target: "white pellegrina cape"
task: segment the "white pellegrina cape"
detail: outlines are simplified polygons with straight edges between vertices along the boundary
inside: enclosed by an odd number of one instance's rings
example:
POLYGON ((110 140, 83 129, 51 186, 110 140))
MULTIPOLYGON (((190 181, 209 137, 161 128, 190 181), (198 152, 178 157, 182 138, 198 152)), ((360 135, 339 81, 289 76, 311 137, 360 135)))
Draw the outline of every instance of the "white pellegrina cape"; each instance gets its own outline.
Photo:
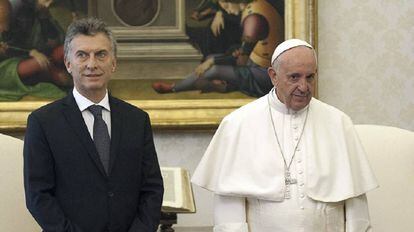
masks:
MULTIPOLYGON (((233 196, 250 197, 273 201, 283 201, 285 192, 284 169, 283 160, 272 127, 266 95, 238 109, 224 118, 193 175, 192 182, 217 194, 233 196)), ((313 98, 309 105, 309 113, 302 140, 303 144, 307 147, 307 169, 306 183, 307 195, 314 200, 325 202, 336 202, 360 195, 379 186, 370 167, 363 148, 357 135, 351 120, 347 115, 335 108, 313 98)))

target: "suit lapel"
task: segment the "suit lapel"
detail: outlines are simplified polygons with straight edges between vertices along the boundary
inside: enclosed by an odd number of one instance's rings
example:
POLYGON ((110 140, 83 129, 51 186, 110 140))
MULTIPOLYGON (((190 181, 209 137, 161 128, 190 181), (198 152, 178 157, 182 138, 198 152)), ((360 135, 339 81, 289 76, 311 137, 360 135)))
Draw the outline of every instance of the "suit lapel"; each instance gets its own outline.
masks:
POLYGON ((111 136, 110 155, 109 174, 110 174, 113 168, 118 152, 120 139, 121 137, 122 125, 123 127, 122 120, 122 110, 119 104, 118 100, 109 95, 109 99, 111 110, 111 136))
POLYGON ((81 113, 79 109, 71 91, 66 98, 63 104, 64 105, 63 110, 66 119, 71 127, 76 133, 78 138, 86 149, 88 154, 91 158, 95 164, 102 175, 106 176, 105 171, 98 154, 94 143, 89 133, 81 113))

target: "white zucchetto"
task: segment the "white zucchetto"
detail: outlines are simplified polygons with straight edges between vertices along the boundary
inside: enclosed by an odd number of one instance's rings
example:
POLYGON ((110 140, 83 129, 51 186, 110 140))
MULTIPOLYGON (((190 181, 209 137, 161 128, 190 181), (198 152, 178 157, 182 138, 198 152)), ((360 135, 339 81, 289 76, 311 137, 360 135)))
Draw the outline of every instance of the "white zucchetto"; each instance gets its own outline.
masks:
POLYGON ((286 51, 295 47, 301 46, 305 46, 310 48, 313 49, 313 48, 310 44, 305 41, 298 39, 289 39, 279 44, 275 49, 272 56, 271 60, 271 64, 273 64, 276 59, 283 53, 286 51))

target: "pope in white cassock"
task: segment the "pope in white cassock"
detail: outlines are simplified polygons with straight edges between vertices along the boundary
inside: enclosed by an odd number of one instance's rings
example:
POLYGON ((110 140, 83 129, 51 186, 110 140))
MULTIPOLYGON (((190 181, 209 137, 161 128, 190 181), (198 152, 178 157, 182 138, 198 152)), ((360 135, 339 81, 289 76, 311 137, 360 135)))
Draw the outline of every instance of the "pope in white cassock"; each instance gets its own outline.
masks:
POLYGON ((290 39, 280 44, 274 51, 268 73, 275 88, 266 95, 244 106, 225 117, 219 127, 192 178, 192 182, 215 193, 214 212, 215 221, 214 232, 338 232, 344 231, 351 232, 371 231, 366 192, 378 186, 352 122, 348 116, 339 110, 312 97, 314 89, 313 84, 317 70, 316 54, 312 46, 302 40, 290 39))

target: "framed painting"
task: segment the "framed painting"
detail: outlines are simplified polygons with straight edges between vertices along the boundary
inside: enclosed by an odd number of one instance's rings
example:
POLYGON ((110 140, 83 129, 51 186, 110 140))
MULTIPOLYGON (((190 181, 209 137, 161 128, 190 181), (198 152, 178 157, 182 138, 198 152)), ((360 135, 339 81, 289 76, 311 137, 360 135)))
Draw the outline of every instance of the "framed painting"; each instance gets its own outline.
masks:
MULTIPOLYGON (((224 12, 225 6, 216 0, 113 0, 107 1, 89 0, 88 2, 79 0, 55 0, 47 6, 50 17, 54 17, 63 29, 74 19, 88 15, 102 18, 111 28, 118 42, 117 70, 109 85, 111 94, 143 109, 149 113, 154 129, 215 129, 223 117, 235 109, 253 100, 258 96, 242 90, 231 88, 231 81, 223 80, 207 85, 212 89, 191 88, 186 91, 160 91, 155 83, 180 83, 187 79, 202 64, 209 59, 210 55, 222 52, 226 53, 233 42, 240 40, 240 35, 235 36, 239 27, 232 30, 226 23, 227 18, 219 14, 227 13, 234 18, 231 12, 224 12), (207 35, 198 33, 208 31, 218 37, 230 32, 231 43, 227 44, 222 40, 213 44, 207 35), (221 16, 223 26, 217 20, 221 16), (220 91, 224 83, 226 91, 220 91)), ((254 0, 254 2, 273 2, 283 21, 283 39, 298 38, 308 41, 316 48, 317 44, 317 0, 254 0)), ((48 96, 33 96, 29 94, 13 99, 1 99, 2 83, 0 80, 0 132, 14 132, 25 131, 27 115, 35 109, 52 101, 48 96)), ((234 14, 238 23, 243 20, 248 9, 247 3, 234 14)), ((63 90, 59 82, 48 81, 63 90)), ((0 5, 0 16, 5 15, 0 5)), ((2 73, 0 62, 0 78, 6 74, 2 73)), ((317 94, 317 80, 315 86, 317 94)))

